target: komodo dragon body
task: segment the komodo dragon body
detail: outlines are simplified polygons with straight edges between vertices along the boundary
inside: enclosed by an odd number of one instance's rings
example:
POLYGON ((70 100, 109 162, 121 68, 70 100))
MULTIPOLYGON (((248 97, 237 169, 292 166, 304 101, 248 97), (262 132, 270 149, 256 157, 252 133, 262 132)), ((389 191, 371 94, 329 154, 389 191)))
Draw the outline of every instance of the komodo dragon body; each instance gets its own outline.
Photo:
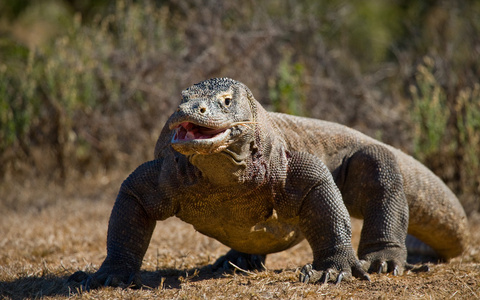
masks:
POLYGON ((181 103, 163 128, 155 149, 155 159, 138 167, 122 184, 110 218, 107 241, 107 257, 98 271, 86 279, 87 286, 114 285, 120 282, 139 281, 139 270, 157 220, 163 220, 175 216, 191 224, 200 232, 232 248, 228 254, 217 261, 214 266, 228 265, 228 261, 241 264, 247 261, 246 268, 258 268, 268 254, 288 249, 306 238, 313 251, 313 263, 301 269, 300 280, 304 282, 337 281, 354 276, 363 279, 369 279, 367 272, 390 272, 400 274, 411 266, 407 262, 406 236, 408 232, 434 249, 438 258, 447 259, 460 255, 467 244, 467 220, 463 209, 456 197, 437 176, 411 157, 396 149, 339 124, 318 120, 265 111, 245 85, 231 79, 223 78, 206 80, 183 91, 181 103), (364 219, 357 259, 351 244, 350 216, 364 219))

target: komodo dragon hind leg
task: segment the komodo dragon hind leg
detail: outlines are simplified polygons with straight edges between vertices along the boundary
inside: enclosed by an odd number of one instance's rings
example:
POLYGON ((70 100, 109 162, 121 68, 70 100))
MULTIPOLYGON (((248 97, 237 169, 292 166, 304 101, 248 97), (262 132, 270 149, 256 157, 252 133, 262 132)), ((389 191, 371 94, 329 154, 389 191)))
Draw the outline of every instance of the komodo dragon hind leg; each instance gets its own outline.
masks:
POLYGON ((404 191, 403 182, 397 161, 393 153, 381 145, 369 145, 359 150, 349 159, 348 170, 343 188, 344 201, 351 214, 363 217, 364 221, 357 255, 363 264, 364 269, 371 273, 375 272, 382 273, 391 272, 395 275, 401 275, 405 269, 408 269, 406 264, 407 252, 405 241, 407 233, 409 212, 408 205, 404 191))
POLYGON ((219 270, 228 271, 234 270, 236 266, 239 269, 247 271, 261 271, 265 269, 266 255, 259 255, 243 253, 232 249, 224 255, 219 258, 213 265, 213 270, 215 271, 219 270))

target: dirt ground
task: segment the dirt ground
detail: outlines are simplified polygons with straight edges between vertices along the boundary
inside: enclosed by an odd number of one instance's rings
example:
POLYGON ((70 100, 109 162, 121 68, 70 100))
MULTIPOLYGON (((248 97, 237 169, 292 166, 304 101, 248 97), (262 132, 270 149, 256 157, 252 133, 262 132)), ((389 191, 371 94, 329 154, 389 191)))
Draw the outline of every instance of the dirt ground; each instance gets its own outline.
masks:
MULTIPOLYGON (((197 232, 189 225, 174 218, 158 223, 142 266, 142 280, 147 287, 140 290, 125 288, 104 288, 83 293, 77 284, 67 283, 67 277, 79 269, 94 273, 106 256, 105 243, 108 219, 117 190, 127 173, 83 179, 80 183, 60 186, 47 182, 29 181, 22 183, 3 184, 0 188, 0 294, 1 299, 45 298, 52 299, 74 298, 89 299, 143 299, 154 298, 177 299, 227 299, 231 298, 258 299, 342 298, 349 299, 476 299, 480 298, 480 216, 470 217, 472 237, 471 245, 464 255, 445 264, 431 265, 431 272, 416 274, 410 272, 396 278, 391 275, 371 275, 371 282, 361 281, 356 279, 336 285, 332 284, 323 285, 303 284, 298 282, 299 268, 311 260, 311 251, 307 243, 303 242, 290 250, 269 256, 266 263, 267 271, 246 274, 242 273, 226 274, 213 273, 208 266, 229 249, 225 246, 197 232)), ((358 238, 359 222, 354 222, 355 244, 358 238)))

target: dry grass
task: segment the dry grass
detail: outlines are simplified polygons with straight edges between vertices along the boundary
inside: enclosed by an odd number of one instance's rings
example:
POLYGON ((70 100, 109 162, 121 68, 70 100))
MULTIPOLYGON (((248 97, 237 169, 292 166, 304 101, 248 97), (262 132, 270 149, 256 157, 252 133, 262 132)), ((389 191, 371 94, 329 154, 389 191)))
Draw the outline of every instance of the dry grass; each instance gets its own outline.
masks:
POLYGON ((251 299, 277 298, 284 299, 313 298, 343 298, 362 299, 367 298, 430 299, 434 298, 473 299, 480 298, 480 219, 477 215, 471 218, 473 242, 465 255, 446 264, 434 265, 431 272, 424 274, 409 273, 399 277, 388 275, 372 275, 371 283, 355 280, 337 285, 307 285, 297 282, 299 267, 311 260, 311 252, 305 241, 291 250, 269 256, 267 260, 267 271, 247 275, 238 273, 228 275, 211 272, 208 265, 229 249, 225 246, 196 232, 191 226, 176 219, 171 219, 158 224, 142 266, 142 276, 144 283, 150 287, 139 290, 116 288, 105 288, 88 292, 79 292, 78 285, 66 283, 69 275, 78 270, 94 271, 99 267, 106 253, 105 242, 108 218, 119 185, 124 175, 114 175, 81 180, 77 185, 67 184, 63 188, 44 182, 3 185, 0 189, 1 196, 0 209, 2 216, 0 220, 0 299, 46 298, 119 299, 157 298, 178 299, 246 298, 251 299))

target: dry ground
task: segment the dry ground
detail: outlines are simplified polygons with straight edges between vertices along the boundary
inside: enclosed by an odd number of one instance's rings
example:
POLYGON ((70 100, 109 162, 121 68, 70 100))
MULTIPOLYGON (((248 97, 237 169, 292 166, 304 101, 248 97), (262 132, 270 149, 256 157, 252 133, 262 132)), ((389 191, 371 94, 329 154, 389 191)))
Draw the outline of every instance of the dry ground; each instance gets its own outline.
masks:
POLYGON ((142 266, 142 276, 144 283, 150 287, 139 290, 116 288, 105 288, 88 292, 79 292, 78 285, 68 285, 66 281, 69 275, 78 270, 93 271, 98 268, 105 256, 105 242, 108 219, 117 189, 126 174, 85 179, 76 185, 70 184, 61 187, 45 182, 14 184, 3 184, 0 188, 0 299, 48 298, 117 299, 159 298, 174 299, 251 298, 256 299, 343 298, 362 299, 366 298, 411 299, 475 299, 480 298, 480 217, 471 217, 472 244, 465 255, 446 264, 432 265, 430 272, 421 274, 408 273, 399 277, 388 275, 371 275, 372 282, 355 280, 337 285, 307 285, 297 282, 299 267, 311 260, 311 251, 305 242, 288 251, 268 256, 267 271, 249 274, 220 274, 210 272, 208 265, 228 250, 225 246, 196 232, 191 226, 173 218, 158 224, 142 266))

